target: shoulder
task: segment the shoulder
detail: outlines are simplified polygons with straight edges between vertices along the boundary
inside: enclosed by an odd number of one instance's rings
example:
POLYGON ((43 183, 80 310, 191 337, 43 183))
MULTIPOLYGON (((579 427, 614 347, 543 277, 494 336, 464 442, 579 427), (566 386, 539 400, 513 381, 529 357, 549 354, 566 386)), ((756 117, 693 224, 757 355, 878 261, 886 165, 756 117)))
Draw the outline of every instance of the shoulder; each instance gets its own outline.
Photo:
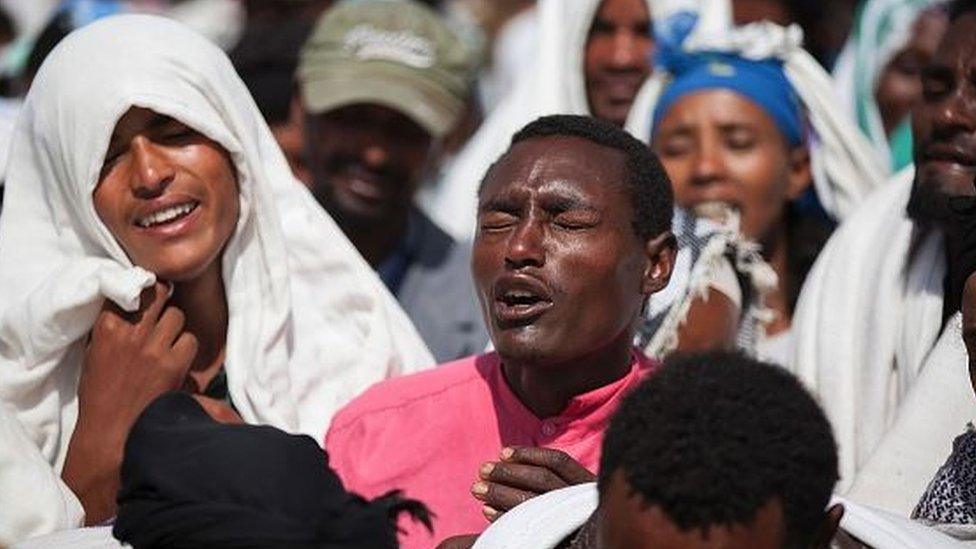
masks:
POLYGON ((487 382, 482 373, 485 367, 494 360, 494 354, 472 356, 441 365, 433 369, 384 381, 373 386, 341 410, 333 420, 329 432, 330 437, 352 429, 359 425, 377 420, 385 424, 392 418, 401 418, 418 409, 447 406, 452 402, 469 398, 472 391, 488 391, 487 382))

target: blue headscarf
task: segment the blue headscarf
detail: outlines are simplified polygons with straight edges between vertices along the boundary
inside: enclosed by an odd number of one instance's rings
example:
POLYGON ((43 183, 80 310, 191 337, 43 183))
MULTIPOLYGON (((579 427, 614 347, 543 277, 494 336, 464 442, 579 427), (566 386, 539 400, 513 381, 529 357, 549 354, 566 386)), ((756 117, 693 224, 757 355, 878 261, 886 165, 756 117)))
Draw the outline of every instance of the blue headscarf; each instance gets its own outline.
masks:
POLYGON ((676 101, 691 93, 713 89, 725 89, 738 93, 751 101, 768 113, 791 146, 801 145, 804 140, 804 130, 800 105, 797 95, 784 73, 782 63, 777 59, 751 60, 732 54, 711 52, 685 53, 666 47, 660 50, 656 60, 659 67, 671 73, 675 77, 659 99, 653 115, 652 133, 660 121, 676 101))

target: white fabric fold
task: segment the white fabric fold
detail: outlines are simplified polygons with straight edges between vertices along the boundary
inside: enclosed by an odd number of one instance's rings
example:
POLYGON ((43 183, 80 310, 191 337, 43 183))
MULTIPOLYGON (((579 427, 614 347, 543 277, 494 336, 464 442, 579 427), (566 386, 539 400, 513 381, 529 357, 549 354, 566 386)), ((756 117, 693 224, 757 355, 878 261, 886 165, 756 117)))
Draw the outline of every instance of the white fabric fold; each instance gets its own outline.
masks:
POLYGON ((433 359, 410 323, 378 278, 304 187, 297 183, 257 108, 224 54, 213 44, 178 23, 154 16, 126 15, 104 19, 71 34, 55 49, 42 67, 27 98, 12 141, 3 216, 0 220, 0 397, 14 406, 17 416, 46 459, 60 468, 77 413, 76 393, 83 341, 105 297, 130 310, 137 306, 139 290, 153 283, 153 275, 133 266, 95 212, 92 195, 113 128, 121 116, 135 105, 178 119, 225 147, 237 169, 241 210, 236 230, 224 250, 222 264, 229 314, 225 359, 230 395, 244 420, 309 434, 320 441, 334 411, 376 381, 432 365, 433 359))
POLYGON ((903 516, 909 516, 919 501, 926 488, 952 451, 953 440, 965 431, 967 423, 976 418, 976 400, 968 374, 968 357, 962 337, 961 315, 957 313, 948 322, 945 329, 927 358, 914 384, 900 405, 894 422, 874 451, 858 472, 847 495, 849 499, 893 512, 903 516))
POLYGON ((839 491, 844 492, 894 421, 899 408, 918 377, 925 360, 937 340, 942 325, 943 283, 946 269, 942 236, 937 230, 921 230, 907 217, 906 208, 912 187, 913 171, 906 170, 865 199, 865 203, 832 236, 807 278, 793 318, 796 341, 793 370, 818 397, 832 423, 839 448, 841 480, 839 491))
POLYGON ((48 464, 7 405, 0 401, 0 510, 0 547, 7 547, 22 540, 60 530, 79 527, 83 524, 84 513, 79 501, 48 464))

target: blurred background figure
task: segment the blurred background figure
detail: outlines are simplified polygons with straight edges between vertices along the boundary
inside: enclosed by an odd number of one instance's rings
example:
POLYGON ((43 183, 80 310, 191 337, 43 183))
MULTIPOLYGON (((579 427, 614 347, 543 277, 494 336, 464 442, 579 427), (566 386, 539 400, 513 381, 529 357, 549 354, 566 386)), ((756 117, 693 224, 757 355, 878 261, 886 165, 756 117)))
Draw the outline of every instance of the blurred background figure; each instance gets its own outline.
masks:
POLYGON ((921 72, 931 59, 949 23, 941 0, 866 0, 859 7, 852 31, 833 71, 844 106, 870 140, 880 155, 888 161, 893 172, 899 171, 912 163, 912 146, 910 116, 911 106, 922 97, 921 72))
POLYGON ((731 0, 733 19, 735 26, 756 22, 768 21, 784 26, 795 23, 803 29, 805 38, 805 48, 826 68, 831 68, 842 47, 850 29, 856 0, 731 0))
POLYGON ((301 54, 298 72, 306 130, 305 140, 314 194, 401 303, 438 360, 443 362, 481 351, 488 341, 470 276, 470 247, 456 242, 413 205, 414 196, 423 179, 437 166, 439 149, 464 115, 477 65, 471 49, 435 11, 411 0, 365 0, 341 4, 323 15, 301 54))
POLYGON ((297 179, 307 185, 311 185, 311 176, 306 165, 304 145, 304 124, 301 106, 298 100, 295 73, 301 48, 307 39, 318 16, 332 4, 331 0, 245 0, 246 23, 241 38, 229 54, 232 62, 254 99, 286 157, 297 179))
POLYGON ((692 9, 703 7, 700 29, 716 30, 728 27, 731 21, 727 0, 694 0, 686 2, 669 2, 654 0, 583 0, 576 2, 542 0, 537 7, 536 53, 529 61, 507 98, 492 111, 439 183, 435 192, 426 197, 422 205, 429 215, 457 239, 470 239, 474 229, 477 183, 492 161, 506 149, 513 134, 529 121, 546 114, 590 114, 631 130, 632 134, 639 135, 635 128, 647 126, 648 122, 641 119, 644 109, 631 109, 639 100, 641 89, 649 86, 655 40, 652 33, 654 22, 681 8, 692 9))

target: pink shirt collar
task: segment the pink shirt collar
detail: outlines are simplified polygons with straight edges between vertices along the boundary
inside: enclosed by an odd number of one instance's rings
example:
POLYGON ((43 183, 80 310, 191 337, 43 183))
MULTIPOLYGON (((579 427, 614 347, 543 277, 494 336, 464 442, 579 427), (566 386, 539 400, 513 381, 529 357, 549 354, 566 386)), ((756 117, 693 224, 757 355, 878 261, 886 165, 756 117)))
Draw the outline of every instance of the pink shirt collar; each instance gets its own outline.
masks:
POLYGON ((487 380, 499 418, 506 418, 508 425, 499 426, 504 430, 515 429, 543 445, 547 445, 577 438, 582 433, 593 432, 594 427, 606 424, 619 405, 620 399, 637 385, 653 368, 653 362, 641 353, 631 350, 632 363, 629 372, 621 378, 609 384, 573 397, 561 413, 547 418, 539 418, 521 402, 510 387, 505 377, 499 356, 495 352, 480 356, 476 363, 479 373, 487 380))

